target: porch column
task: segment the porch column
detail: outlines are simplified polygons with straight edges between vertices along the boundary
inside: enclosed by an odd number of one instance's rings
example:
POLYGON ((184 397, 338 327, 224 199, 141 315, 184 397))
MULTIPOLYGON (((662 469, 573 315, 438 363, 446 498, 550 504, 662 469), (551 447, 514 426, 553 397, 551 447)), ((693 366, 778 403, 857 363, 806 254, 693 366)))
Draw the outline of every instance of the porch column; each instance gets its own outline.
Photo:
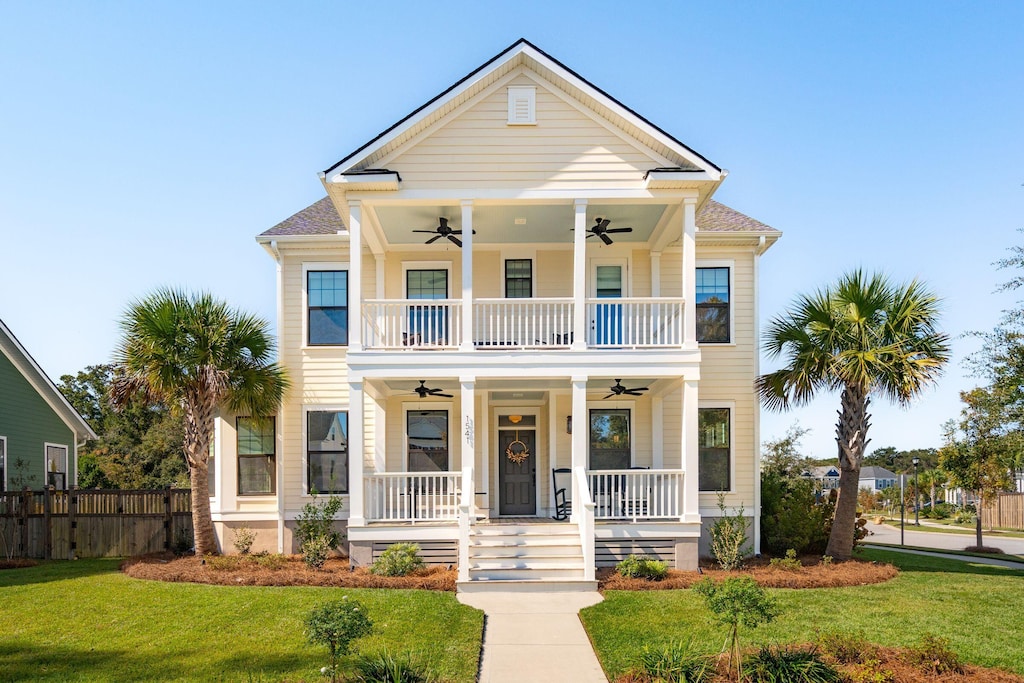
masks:
POLYGON ((659 394, 651 397, 652 425, 652 469, 662 469, 664 465, 663 397, 659 394))
POLYGON ((473 252, 473 200, 464 200, 461 202, 462 248, 462 322, 460 350, 473 350, 473 252))
MULTIPOLYGON (((572 381, 572 418, 573 426, 571 438, 571 466, 574 471, 576 467, 587 467, 588 462, 587 451, 588 446, 589 422, 587 418, 586 397, 587 377, 581 377, 573 376, 572 381)), ((583 511, 579 503, 574 500, 572 508, 571 518, 575 523, 583 511)), ((573 481, 575 481, 575 474, 573 474, 573 481)))
POLYGON ((475 434, 476 430, 475 417, 475 377, 460 377, 462 422, 460 426, 461 435, 460 469, 464 469, 470 465, 475 466, 475 434))
POLYGON ((682 274, 684 309, 684 319, 683 344, 684 348, 696 348, 696 317, 695 284, 696 271, 695 258, 695 238, 696 228, 695 215, 697 198, 686 198, 683 203, 682 258, 682 274))
POLYGON ((348 449, 349 471, 349 526, 365 526, 364 501, 364 389, 362 381, 349 381, 348 449))
POLYGON ((681 418, 682 426, 682 467, 684 471, 683 513, 682 522, 700 522, 699 501, 699 432, 698 409, 698 381, 684 380, 682 384, 681 418))
POLYGON ((573 297, 574 301, 573 328, 573 340, 571 344, 571 350, 576 351, 586 350, 586 328, 587 324, 586 301, 586 254, 587 220, 586 216, 587 200, 578 198, 574 203, 574 241, 573 264, 573 297))
POLYGON ((362 288, 362 257, 361 202, 357 200, 348 201, 349 208, 348 226, 349 232, 349 274, 348 278, 349 298, 349 304, 348 347, 349 351, 362 351, 362 345, 361 334, 363 325, 361 307, 363 297, 362 288))

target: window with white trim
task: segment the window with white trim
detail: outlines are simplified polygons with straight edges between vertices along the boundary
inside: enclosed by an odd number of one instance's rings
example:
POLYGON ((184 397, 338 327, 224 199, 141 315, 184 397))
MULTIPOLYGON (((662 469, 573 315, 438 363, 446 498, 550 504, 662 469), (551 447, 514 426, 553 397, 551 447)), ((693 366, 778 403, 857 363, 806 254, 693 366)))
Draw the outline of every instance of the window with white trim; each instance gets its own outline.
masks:
POLYGON ((407 419, 408 466, 410 472, 443 472, 449 470, 449 431, 448 410, 411 410, 406 413, 407 419))
POLYGON ((271 495, 275 493, 276 477, 276 448, 275 421, 274 417, 264 418, 238 417, 236 421, 238 472, 238 495, 271 495))
POLYGON ((311 270, 306 272, 307 283, 307 336, 309 345, 348 345, 348 270, 311 270))
POLYGON ((329 411, 309 410, 307 416, 307 493, 348 493, 348 411, 329 411))
POLYGON ((531 259, 505 259, 505 298, 530 298, 534 295, 532 289, 533 271, 533 263, 531 259))
POLYGON ((46 485, 51 486, 58 490, 67 490, 68 456, 68 449, 67 445, 45 444, 46 470, 46 485))
POLYGON ((630 409, 590 409, 589 452, 589 468, 596 470, 616 470, 629 469, 631 465, 630 409))
POLYGON ((731 410, 727 408, 699 408, 698 413, 698 478, 700 491, 729 491, 731 487, 731 410))
POLYGON ((731 322, 730 299, 730 267, 725 267, 696 267, 695 293, 696 331, 697 341, 703 343, 729 343, 731 322))

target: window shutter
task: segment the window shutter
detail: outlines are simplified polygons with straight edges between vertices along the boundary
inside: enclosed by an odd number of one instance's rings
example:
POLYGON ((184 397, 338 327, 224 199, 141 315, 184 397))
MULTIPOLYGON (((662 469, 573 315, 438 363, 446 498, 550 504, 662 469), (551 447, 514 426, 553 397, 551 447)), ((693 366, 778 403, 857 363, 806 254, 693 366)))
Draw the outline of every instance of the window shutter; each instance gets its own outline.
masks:
POLYGON ((509 86, 508 91, 508 125, 531 125, 536 123, 536 113, 535 109, 536 95, 536 89, 532 86, 509 86))

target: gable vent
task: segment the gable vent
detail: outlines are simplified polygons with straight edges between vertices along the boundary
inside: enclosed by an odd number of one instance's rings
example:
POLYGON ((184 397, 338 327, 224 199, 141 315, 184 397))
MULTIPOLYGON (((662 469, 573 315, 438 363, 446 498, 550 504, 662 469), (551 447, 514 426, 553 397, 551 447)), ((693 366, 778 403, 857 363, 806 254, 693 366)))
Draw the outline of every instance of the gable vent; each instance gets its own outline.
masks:
POLYGON ((508 91, 508 125, 531 125, 536 124, 536 88, 532 86, 509 86, 508 91))

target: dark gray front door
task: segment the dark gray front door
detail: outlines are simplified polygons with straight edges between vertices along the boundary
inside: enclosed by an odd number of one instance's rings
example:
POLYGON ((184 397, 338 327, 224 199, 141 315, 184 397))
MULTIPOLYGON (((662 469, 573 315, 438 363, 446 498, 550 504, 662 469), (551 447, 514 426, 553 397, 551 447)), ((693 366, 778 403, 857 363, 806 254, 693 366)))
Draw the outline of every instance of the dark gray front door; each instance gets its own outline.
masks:
MULTIPOLYGON (((531 430, 503 430, 499 430, 498 446, 500 500, 499 515, 536 515, 536 487, 535 483, 536 471, 535 432, 531 430), (517 464, 508 458, 506 451, 517 439, 517 435, 519 441, 526 446, 529 455, 523 463, 517 464)), ((521 444, 516 444, 513 450, 518 453, 522 450, 521 444)))

